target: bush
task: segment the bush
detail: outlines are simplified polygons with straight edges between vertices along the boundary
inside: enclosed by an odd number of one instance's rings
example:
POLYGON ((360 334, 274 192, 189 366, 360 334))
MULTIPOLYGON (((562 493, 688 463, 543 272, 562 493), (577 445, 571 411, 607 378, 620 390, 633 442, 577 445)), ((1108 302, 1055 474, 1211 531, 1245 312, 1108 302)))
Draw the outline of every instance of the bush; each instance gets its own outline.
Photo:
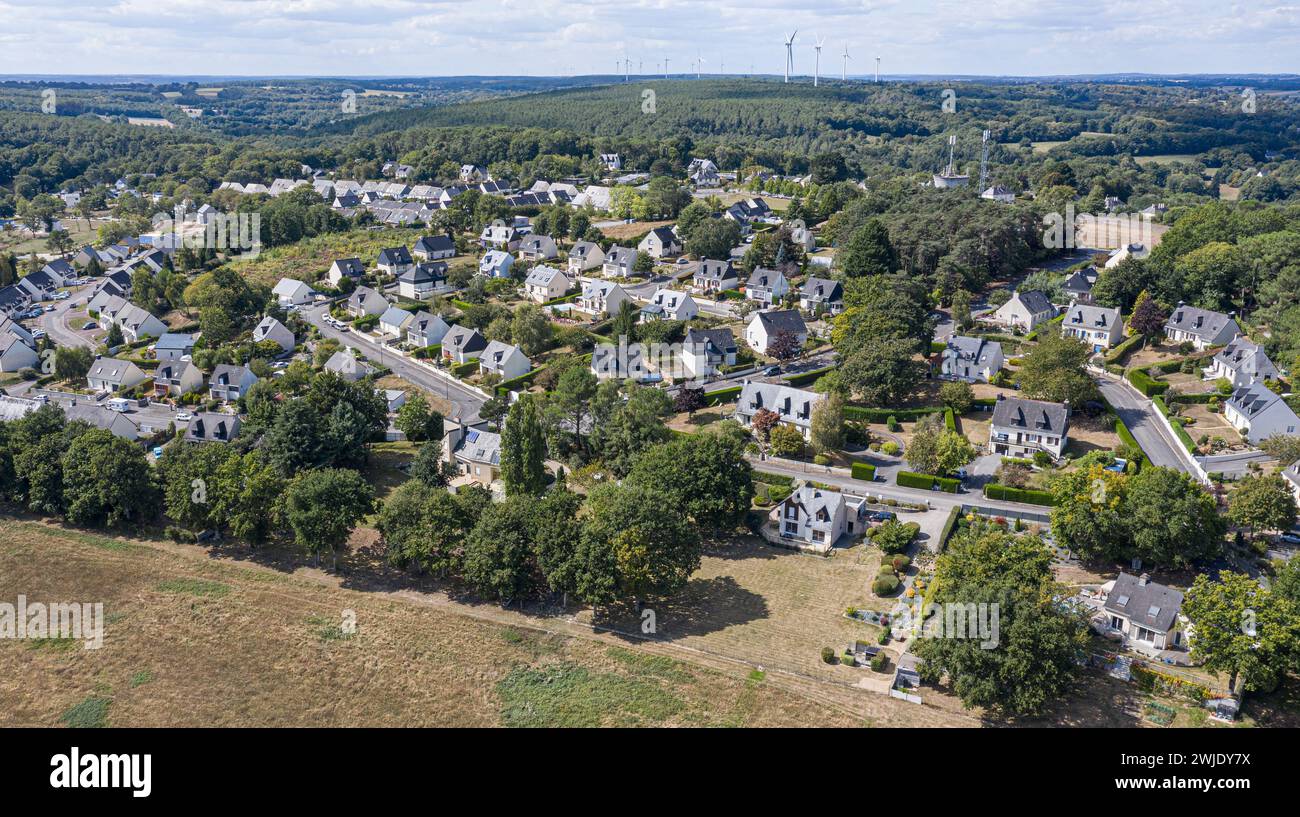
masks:
POLYGON ((935 483, 935 477, 925 474, 920 474, 913 472, 901 471, 897 473, 896 481, 899 486, 915 488, 926 490, 932 489, 935 483))
POLYGON ((885 554, 899 554, 909 546, 919 531, 920 527, 918 523, 912 522, 904 523, 895 519, 891 519, 872 529, 870 533, 871 541, 879 547, 885 554))
POLYGON ((887 427, 892 432, 897 432, 901 431, 901 426, 894 415, 890 415, 887 420, 887 427))
POLYGON ((895 441, 885 441, 880 447, 880 451, 885 454, 891 456, 897 456, 900 451, 900 446, 895 441))
POLYGON ((1151 397, 1162 394, 1169 388, 1169 384, 1154 380, 1145 370, 1133 369, 1128 374, 1128 379, 1130 383, 1147 397, 1151 397))
POLYGON ((846 653, 840 657, 840 663, 845 666, 855 666, 855 659, 853 655, 846 653))
POLYGON ((897 554, 891 558, 890 563, 895 571, 896 572, 903 572, 910 564, 910 559, 908 556, 901 554, 897 554))
POLYGON ((834 649, 828 646, 821 649, 821 656, 824 663, 831 664, 837 663, 834 649))
POLYGON ((1016 488, 995 483, 987 483, 984 488, 984 493, 987 499, 1001 500, 1046 506, 1054 505, 1054 501, 1051 493, 1046 491, 1016 488))
POLYGON ((823 454, 816 454, 813 460, 815 464, 822 466, 830 465, 831 461, 829 457, 823 454))
POLYGON ((1034 452, 1032 459, 1034 464, 1041 468, 1049 467, 1053 461, 1051 455, 1045 451, 1039 450, 1034 452))
POLYGON ((884 597, 894 594, 898 589, 900 585, 899 580, 894 576, 891 575, 887 576, 881 576, 876 579, 872 586, 873 593, 880 597, 884 597))
POLYGON ((876 672, 881 672, 886 668, 888 661, 887 654, 883 652, 879 652, 870 660, 870 669, 876 672))
POLYGON ((854 479, 858 479, 868 481, 874 481, 876 472, 876 467, 868 463, 854 462, 851 466, 851 475, 854 479))

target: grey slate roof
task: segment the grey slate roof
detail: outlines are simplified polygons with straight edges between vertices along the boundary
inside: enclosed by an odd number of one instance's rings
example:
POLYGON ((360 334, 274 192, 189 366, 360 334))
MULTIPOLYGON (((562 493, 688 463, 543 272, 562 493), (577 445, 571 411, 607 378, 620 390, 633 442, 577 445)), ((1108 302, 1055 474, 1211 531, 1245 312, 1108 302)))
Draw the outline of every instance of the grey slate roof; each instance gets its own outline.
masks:
POLYGON ((1039 313, 1049 311, 1053 311, 1055 308, 1048 297, 1042 292, 1038 290, 1028 290, 1026 291, 1018 291, 1021 302, 1031 313, 1039 313))
POLYGON ((1168 632, 1174 625, 1183 600, 1183 593, 1166 586, 1152 582, 1136 576, 1121 572, 1108 596, 1104 606, 1107 611, 1119 614, 1144 627, 1161 633, 1168 632))
POLYGON ((785 331, 798 335, 807 333, 807 327, 800 313, 796 310, 775 310, 756 313, 756 317, 766 329, 769 335, 774 332, 785 331))
POLYGON ((1020 428, 1029 431, 1047 432, 1057 435, 1064 435, 1068 428, 1069 410, 1064 404, 1012 397, 999 398, 993 412, 992 425, 1007 428, 1020 428))
POLYGON ((1222 313, 1181 304, 1172 311, 1165 325, 1167 330, 1171 329, 1181 331, 1206 340, 1213 340, 1226 330, 1232 335, 1240 334, 1240 328, 1232 317, 1222 313))

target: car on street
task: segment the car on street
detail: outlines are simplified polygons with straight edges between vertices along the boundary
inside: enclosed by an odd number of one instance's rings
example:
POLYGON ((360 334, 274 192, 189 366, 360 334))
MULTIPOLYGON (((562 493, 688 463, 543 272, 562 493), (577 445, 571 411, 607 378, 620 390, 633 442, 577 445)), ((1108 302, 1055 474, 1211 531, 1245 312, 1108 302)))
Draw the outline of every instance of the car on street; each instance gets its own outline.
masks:
POLYGON ((1294 533, 1283 533, 1278 537, 1278 541, 1281 542, 1293 545, 1300 545, 1300 534, 1294 533))
POLYGON ((175 417, 176 421, 181 422, 187 422, 192 420, 193 418, 191 413, 186 411, 182 411, 177 413, 175 417))
POLYGON ((782 369, 780 365, 775 365, 767 368, 763 370, 762 374, 766 376, 773 376, 781 374, 782 369))

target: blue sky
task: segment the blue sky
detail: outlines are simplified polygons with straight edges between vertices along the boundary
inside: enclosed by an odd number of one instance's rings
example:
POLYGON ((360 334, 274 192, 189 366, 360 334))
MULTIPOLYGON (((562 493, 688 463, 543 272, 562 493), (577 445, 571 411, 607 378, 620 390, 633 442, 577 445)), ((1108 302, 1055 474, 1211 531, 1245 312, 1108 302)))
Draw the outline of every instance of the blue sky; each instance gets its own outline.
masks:
POLYGON ((823 37, 822 72, 838 76, 846 44, 852 57, 849 72, 870 73, 879 54, 885 73, 1024 75, 1138 72, 1161 73, 1300 72, 1300 2, 1223 2, 1219 0, 1091 0, 808 0, 802 4, 785 0, 456 0, 0 0, 0 73, 44 74, 389 75, 517 74, 550 75, 612 73, 626 52, 634 71, 657 72, 667 56, 672 73, 688 71, 699 54, 705 71, 780 73, 784 60, 783 40, 796 27, 795 73, 812 73, 815 37, 823 37))

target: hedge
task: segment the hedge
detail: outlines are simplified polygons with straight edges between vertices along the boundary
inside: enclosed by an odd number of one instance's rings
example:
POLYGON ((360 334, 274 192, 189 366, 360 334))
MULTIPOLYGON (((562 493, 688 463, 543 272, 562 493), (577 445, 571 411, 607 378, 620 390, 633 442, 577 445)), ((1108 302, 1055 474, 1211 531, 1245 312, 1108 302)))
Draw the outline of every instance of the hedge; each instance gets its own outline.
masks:
POLYGON ((1168 383, 1157 381, 1152 378, 1144 371, 1140 369, 1135 369, 1128 372, 1127 378, 1131 384, 1147 397, 1163 394, 1169 387, 1168 383))
POLYGON ((534 379, 543 371, 547 369, 546 364, 532 369, 528 372, 517 377, 498 383, 495 388, 495 394, 500 397, 506 397, 513 390, 517 387, 525 387, 531 384, 534 379))
POLYGON ((1066 313, 1063 313, 1039 325, 1040 328, 1037 328, 1026 335, 1025 339, 1028 341, 1035 341, 1040 333, 1042 327, 1047 327, 1053 324, 1062 323, 1066 313))
POLYGON ((961 515, 961 508, 958 504, 952 507, 938 538, 938 549, 941 553, 945 547, 948 540, 951 536, 961 515))
POLYGON ((794 477, 755 470, 753 471, 753 477, 756 481, 760 481, 770 485, 775 485, 792 486, 794 481, 794 477))
POLYGON ((949 407, 944 408, 944 420, 946 428, 950 431, 957 431, 954 411, 949 407))
POLYGON ((479 370, 479 361, 476 359, 459 364, 452 364, 451 371, 455 377, 462 378, 479 370))
POLYGON ((857 462, 853 462, 851 466, 851 474, 852 478, 868 481, 875 481, 876 467, 868 463, 857 462))
POLYGON ((730 401, 738 396, 742 390, 742 386, 735 386, 704 394, 704 404, 707 406, 716 406, 730 401))
POLYGON ((943 407, 932 407, 908 409, 873 408, 855 406, 845 406, 844 411, 845 419, 856 420, 862 420, 875 423, 886 423, 891 416, 900 422, 907 421, 914 421, 926 416, 944 411, 943 407))
POLYGON ((1144 467, 1150 464, 1150 462, 1142 448, 1123 421, 1117 415, 1115 425, 1115 432, 1120 438, 1122 442, 1129 446, 1134 450, 1142 452, 1141 456, 1140 467, 1144 467))
POLYGON ((937 477, 932 475, 904 471, 900 471, 897 475, 896 481, 899 486, 931 490, 937 486, 941 490, 951 493, 956 493, 960 484, 960 480, 952 478, 937 477))
POLYGON ((1144 338, 1142 335, 1133 335, 1123 341, 1110 349, 1104 356, 1104 362, 1108 364, 1118 363, 1126 357, 1132 349, 1143 342, 1144 338))
POLYGON ((997 483, 987 483, 984 488, 985 497, 989 499, 1017 502, 1036 505, 1049 506, 1055 504, 1051 492, 1039 490, 1015 488, 997 483))
POLYGON ((835 366, 826 367, 798 374, 787 378, 788 385, 793 386, 799 386, 816 381, 817 379, 833 370, 835 366))

